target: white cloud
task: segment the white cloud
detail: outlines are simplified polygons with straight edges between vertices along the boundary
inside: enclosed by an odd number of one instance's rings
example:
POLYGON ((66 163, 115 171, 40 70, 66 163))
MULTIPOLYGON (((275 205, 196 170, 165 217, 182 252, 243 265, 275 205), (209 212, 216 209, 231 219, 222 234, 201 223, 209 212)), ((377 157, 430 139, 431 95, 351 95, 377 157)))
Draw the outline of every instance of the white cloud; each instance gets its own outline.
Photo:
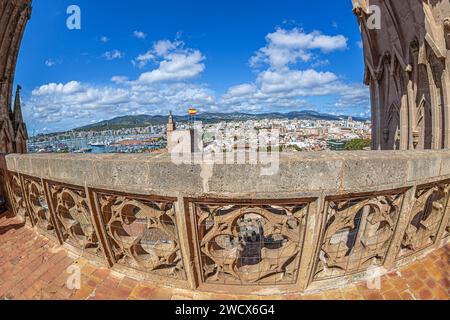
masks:
POLYGON ((60 84, 54 83, 50 83, 46 85, 44 85, 32 91, 32 95, 35 96, 41 96, 55 94, 72 94, 80 91, 80 83, 76 81, 71 81, 66 84, 58 83, 60 84))
POLYGON ((118 59, 122 59, 124 57, 124 53, 118 50, 115 50, 106 52, 102 55, 106 60, 110 61, 118 59))
POLYGON ((338 50, 343 50, 347 48, 347 38, 341 35, 333 36, 325 35, 317 31, 310 33, 305 33, 302 29, 295 28, 290 30, 278 29, 266 36, 267 45, 260 49, 250 60, 251 66, 266 67, 258 72, 255 82, 240 85, 230 88, 227 93, 222 96, 218 104, 230 109, 240 109, 240 111, 255 111, 276 109, 283 110, 314 106, 308 99, 315 97, 332 97, 339 102, 335 104, 335 108, 343 108, 355 103, 355 106, 365 105, 368 99, 367 88, 343 83, 335 73, 327 71, 320 72, 314 69, 330 64, 329 60, 321 58, 319 54, 326 54, 338 50), (296 66, 299 61, 304 62, 311 62, 311 67, 306 69, 300 69, 296 66))
POLYGON ((336 107, 341 107, 345 108, 351 106, 360 106, 365 107, 370 110, 370 93, 368 87, 362 84, 356 84, 352 86, 347 85, 343 85, 340 91, 340 98, 335 104, 336 107))
POLYGON ((74 81, 65 84, 61 83, 50 83, 39 87, 32 91, 31 98, 27 100, 24 106, 26 113, 34 123, 40 124, 53 123, 60 123, 69 120, 73 123, 86 124, 94 119, 98 121, 106 117, 111 118, 122 115, 151 114, 167 114, 168 110, 173 110, 178 113, 185 113, 187 106, 194 105, 199 106, 199 109, 215 108, 215 94, 203 86, 190 84, 180 83, 149 85, 127 82, 125 77, 113 77, 116 82, 116 86, 105 86, 99 87, 74 81))
POLYGON ((148 35, 141 31, 137 31, 137 30, 133 32, 133 36, 138 39, 145 39, 147 36, 148 35))
POLYGON ((133 60, 132 61, 133 65, 139 68, 143 68, 151 61, 155 60, 156 58, 152 51, 149 51, 145 53, 140 55, 133 60))
POLYGON ((243 85, 238 85, 230 88, 227 93, 229 96, 238 97, 246 96, 250 94, 253 94, 257 92, 257 87, 253 84, 241 84, 243 85))
POLYGON ((275 109, 281 111, 296 109, 312 105, 307 98, 318 96, 324 96, 336 94, 342 89, 337 76, 330 72, 318 72, 309 68, 308 70, 292 70, 280 72, 269 70, 260 73, 254 84, 243 84, 230 88, 227 93, 222 96, 218 105, 223 105, 226 109, 244 111, 269 111, 275 109))
POLYGON ((124 84, 128 82, 129 81, 128 77, 124 76, 113 76, 111 79, 111 81, 117 84, 124 84))
POLYGON ((109 38, 105 36, 102 36, 100 39, 101 42, 105 43, 109 42, 109 38))
POLYGON ((305 95, 315 95, 316 90, 322 88, 326 85, 335 82, 338 78, 334 73, 328 72, 318 72, 312 69, 306 70, 293 70, 280 72, 268 70, 261 73, 256 81, 260 84, 261 90, 268 93, 273 92, 288 92, 294 90, 304 90, 305 95))
POLYGON ((289 30, 279 28, 273 33, 268 34, 266 37, 267 45, 259 50, 250 60, 251 66, 257 66, 261 64, 268 64, 271 68, 280 69, 285 68, 289 65, 293 65, 300 61, 307 62, 313 58, 313 51, 318 50, 324 53, 330 53, 339 50, 343 50, 347 48, 347 39, 344 35, 329 36, 316 31, 307 34, 303 30, 296 28, 289 30))
POLYGON ((140 68, 145 67, 149 61, 153 61, 158 64, 158 68, 148 72, 142 73, 138 80, 140 82, 149 84, 150 83, 176 81, 183 81, 192 79, 197 77, 205 70, 205 66, 203 62, 205 58, 201 52, 197 50, 186 48, 184 42, 178 41, 161 40, 155 43, 152 49, 145 53, 138 56, 133 62, 134 65, 140 68))
POLYGON ((202 62, 204 59, 203 55, 198 51, 194 51, 187 53, 174 53, 169 55, 159 64, 159 68, 149 72, 143 73, 138 80, 145 83, 151 83, 165 81, 180 81, 192 79, 204 72, 205 66, 202 62))
POLYGON ((172 51, 178 48, 180 48, 184 46, 183 42, 179 40, 175 41, 165 40, 160 40, 154 44, 154 52, 159 56, 165 57, 163 56, 165 56, 172 51))

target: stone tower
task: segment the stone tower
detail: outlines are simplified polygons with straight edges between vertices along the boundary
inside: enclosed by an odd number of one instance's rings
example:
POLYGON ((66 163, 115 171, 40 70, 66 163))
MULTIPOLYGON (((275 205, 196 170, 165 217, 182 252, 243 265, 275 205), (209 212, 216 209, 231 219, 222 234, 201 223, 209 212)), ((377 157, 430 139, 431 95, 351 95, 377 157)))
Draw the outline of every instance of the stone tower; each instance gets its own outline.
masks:
POLYGON ((167 127, 167 148, 169 152, 172 152, 173 147, 173 136, 174 132, 176 129, 176 124, 174 120, 172 112, 170 110, 169 117, 167 127))
POLYGON ((167 133, 172 132, 176 130, 176 124, 174 120, 172 112, 170 110, 169 117, 169 118, 167 126, 167 133))
POLYGON ((32 0, 1 0, 0 3, 0 153, 26 153, 26 141, 28 137, 21 113, 20 92, 20 86, 16 93, 15 105, 14 112, 12 109, 12 101, 14 77, 17 58, 21 42, 26 25, 31 15, 31 4, 32 0))
POLYGON ((396 149, 435 149, 450 148, 450 1, 443 0, 353 0, 354 12, 358 19, 361 31, 364 50, 365 72, 364 80, 371 90, 373 132, 373 148, 385 150, 396 149))

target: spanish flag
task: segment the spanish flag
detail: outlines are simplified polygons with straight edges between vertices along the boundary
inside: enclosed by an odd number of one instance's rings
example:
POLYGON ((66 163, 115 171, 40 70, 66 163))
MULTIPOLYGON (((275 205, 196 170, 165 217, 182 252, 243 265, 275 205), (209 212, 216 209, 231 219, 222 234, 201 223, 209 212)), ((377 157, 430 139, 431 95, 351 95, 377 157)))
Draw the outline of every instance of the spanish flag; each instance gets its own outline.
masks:
POLYGON ((190 108, 188 111, 188 112, 190 116, 194 116, 198 114, 198 110, 194 108, 190 108))

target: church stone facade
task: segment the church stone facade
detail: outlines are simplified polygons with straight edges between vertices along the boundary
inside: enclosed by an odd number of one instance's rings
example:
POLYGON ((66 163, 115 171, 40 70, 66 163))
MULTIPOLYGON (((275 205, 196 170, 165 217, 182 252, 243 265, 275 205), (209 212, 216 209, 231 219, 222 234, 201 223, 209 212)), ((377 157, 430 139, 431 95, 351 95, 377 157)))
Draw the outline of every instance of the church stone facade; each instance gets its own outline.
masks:
POLYGON ((373 148, 385 150, 430 149, 450 148, 450 77, 449 73, 450 63, 450 2, 446 0, 353 0, 354 12, 358 19, 361 31, 364 50, 365 72, 364 81, 371 89, 373 132, 373 148))
POLYGON ((20 86, 17 87, 13 110, 13 88, 16 63, 21 42, 26 25, 31 15, 31 0, 10 0, 6 1, 2 0, 0 3, 0 153, 26 153, 26 141, 28 138, 26 126, 23 120, 21 108, 20 93, 20 86))

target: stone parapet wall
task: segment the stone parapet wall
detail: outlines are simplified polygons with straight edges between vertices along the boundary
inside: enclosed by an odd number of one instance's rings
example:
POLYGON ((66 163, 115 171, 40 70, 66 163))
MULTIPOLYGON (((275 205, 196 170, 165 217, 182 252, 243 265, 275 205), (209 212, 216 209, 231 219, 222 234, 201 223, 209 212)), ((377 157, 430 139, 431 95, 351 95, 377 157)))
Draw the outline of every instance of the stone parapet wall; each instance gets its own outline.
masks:
POLYGON ((350 193, 400 188, 444 178, 450 178, 450 150, 438 150, 434 151, 381 151, 302 153, 280 153, 278 168, 273 175, 262 176, 262 170, 270 165, 232 164, 199 165, 195 164, 174 164, 169 154, 136 155, 120 154, 92 155, 57 154, 7 155, 6 162, 8 170, 34 176, 80 185, 84 185, 132 192, 170 196, 186 195, 191 196, 222 196, 262 198, 280 198, 306 196, 323 194, 350 193))
POLYGON ((281 154, 277 173, 271 176, 261 176, 261 165, 175 165, 168 154, 152 155, 8 155, 1 167, 13 211, 38 231, 74 252, 127 275, 165 285, 202 291, 266 294, 315 290, 344 284, 407 264, 448 242, 450 233, 450 150, 423 152, 406 151, 390 152, 361 152, 281 154))

